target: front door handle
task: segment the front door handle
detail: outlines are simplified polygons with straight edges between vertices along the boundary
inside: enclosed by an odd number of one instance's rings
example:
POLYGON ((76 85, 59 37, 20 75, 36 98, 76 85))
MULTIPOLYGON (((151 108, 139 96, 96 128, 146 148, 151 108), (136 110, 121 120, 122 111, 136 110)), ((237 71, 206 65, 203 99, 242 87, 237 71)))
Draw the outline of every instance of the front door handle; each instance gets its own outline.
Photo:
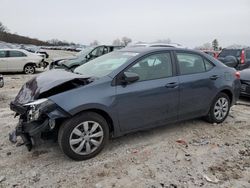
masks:
POLYGON ((214 75, 210 77, 211 80, 215 80, 219 78, 219 76, 218 75, 214 75))
POLYGON ((169 83, 164 86, 167 88, 177 88, 178 87, 178 83, 176 82, 171 82, 173 83, 169 83))

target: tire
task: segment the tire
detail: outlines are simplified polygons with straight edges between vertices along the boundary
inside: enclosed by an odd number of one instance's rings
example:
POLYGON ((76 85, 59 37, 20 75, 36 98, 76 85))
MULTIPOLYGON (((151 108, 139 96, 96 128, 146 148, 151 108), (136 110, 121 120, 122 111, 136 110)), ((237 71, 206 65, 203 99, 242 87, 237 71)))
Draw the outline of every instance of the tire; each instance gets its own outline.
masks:
POLYGON ((35 66, 31 64, 27 64, 29 65, 25 65, 24 69, 24 73, 27 74, 34 74, 36 71, 35 66))
POLYGON ((223 93, 219 93, 215 98, 210 108, 210 110, 208 114, 205 118, 209 123, 222 123, 227 117, 229 113, 231 104, 230 100, 227 94, 223 93))
POLYGON ((61 126, 59 130, 58 137, 58 142, 61 149, 65 155, 74 160, 79 161, 86 160, 94 157, 101 152, 104 147, 107 143, 109 138, 109 127, 106 121, 103 117, 96 113, 92 112, 85 112, 80 114, 79 114, 68 120, 64 122, 61 126))

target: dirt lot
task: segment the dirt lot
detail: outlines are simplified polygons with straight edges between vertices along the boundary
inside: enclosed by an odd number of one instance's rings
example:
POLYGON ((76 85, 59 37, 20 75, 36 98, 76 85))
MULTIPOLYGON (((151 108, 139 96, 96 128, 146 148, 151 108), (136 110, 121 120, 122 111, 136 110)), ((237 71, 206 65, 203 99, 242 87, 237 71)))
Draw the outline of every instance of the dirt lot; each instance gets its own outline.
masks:
MULTIPOLYGON (((21 74, 9 75, 4 75, 6 85, 0 91, 0 187, 94 187, 98 188, 105 187, 146 187, 150 188, 161 187, 169 188, 182 187, 250 187, 250 99, 246 99, 240 100, 238 104, 231 109, 230 115, 224 123, 219 125, 209 124, 200 119, 192 120, 126 136, 112 140, 100 155, 87 161, 79 162, 72 161, 64 156, 56 143, 48 142, 30 152, 23 146, 18 147, 12 144, 8 140, 8 133, 13 130, 18 120, 13 117, 14 113, 10 111, 8 105, 15 96, 23 83, 33 77, 21 74)), ((49 51, 50 55, 55 57, 70 54, 57 51, 49 51)))

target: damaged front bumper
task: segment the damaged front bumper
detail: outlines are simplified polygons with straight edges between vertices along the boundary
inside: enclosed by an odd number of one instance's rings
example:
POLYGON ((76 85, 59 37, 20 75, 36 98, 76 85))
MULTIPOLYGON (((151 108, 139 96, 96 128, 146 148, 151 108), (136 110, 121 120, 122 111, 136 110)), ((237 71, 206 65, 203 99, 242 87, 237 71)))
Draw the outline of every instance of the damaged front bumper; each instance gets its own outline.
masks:
POLYGON ((49 120, 47 119, 43 122, 33 122, 29 123, 25 122, 24 123, 22 119, 19 119, 19 121, 17 125, 15 130, 9 134, 9 139, 12 143, 16 143, 17 141, 17 137, 19 136, 22 138, 23 142, 23 143, 28 149, 28 151, 31 151, 32 147, 32 146, 36 144, 35 138, 36 138, 41 135, 42 132, 45 132, 50 130, 49 123, 48 125, 49 120))
POLYGON ((9 134, 9 139, 12 143, 16 143, 17 141, 17 137, 19 136, 23 139, 23 144, 27 147, 29 151, 31 150, 33 146, 37 144, 37 140, 41 139, 42 134, 52 132, 55 130, 57 120, 69 117, 69 114, 56 105, 55 104, 45 107, 47 106, 42 106, 41 109, 38 109, 40 114, 38 118, 34 120, 30 120, 28 117, 30 116, 30 107, 26 106, 19 105, 12 102, 10 105, 11 110, 15 111, 16 112, 16 116, 20 116, 19 121, 14 131, 9 134))

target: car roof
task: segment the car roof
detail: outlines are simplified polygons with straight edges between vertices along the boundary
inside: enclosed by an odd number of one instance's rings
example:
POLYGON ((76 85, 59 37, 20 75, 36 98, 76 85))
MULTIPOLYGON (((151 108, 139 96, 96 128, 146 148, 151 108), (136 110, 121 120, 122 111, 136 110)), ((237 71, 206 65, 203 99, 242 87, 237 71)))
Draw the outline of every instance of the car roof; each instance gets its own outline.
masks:
POLYGON ((200 53, 199 51, 187 49, 172 47, 125 47, 127 48, 123 48, 118 51, 124 52, 128 52, 143 53, 157 52, 160 51, 169 50, 182 51, 191 52, 200 53))
POLYGON ((2 51, 17 51, 28 52, 26 50, 20 49, 9 49, 5 48, 7 49, 0 49, 2 51))

